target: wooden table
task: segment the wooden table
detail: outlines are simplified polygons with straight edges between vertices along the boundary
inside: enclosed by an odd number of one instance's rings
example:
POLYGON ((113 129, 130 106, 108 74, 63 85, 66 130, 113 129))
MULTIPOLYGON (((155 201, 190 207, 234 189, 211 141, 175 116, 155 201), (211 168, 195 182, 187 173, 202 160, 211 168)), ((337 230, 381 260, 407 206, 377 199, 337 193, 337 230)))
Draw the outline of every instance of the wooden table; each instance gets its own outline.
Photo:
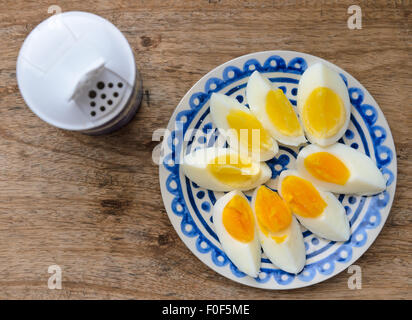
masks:
POLYGON ((354 1, 229 1, 96 1, 42 1, 30 2, 10 0, 0 4, 0 228, 0 299, 81 299, 111 298, 158 299, 286 299, 339 298, 349 299, 392 298, 411 299, 412 186, 411 45, 411 17, 412 5, 410 1, 355 1, 363 10, 362 30, 350 30, 347 26, 347 9, 354 1), (349 290, 347 284, 349 274, 345 271, 329 280, 311 287, 288 291, 271 291, 249 288, 224 278, 199 261, 180 240, 170 223, 163 205, 158 180, 158 167, 151 162, 151 153, 157 142, 152 142, 152 134, 155 129, 164 127, 180 99, 193 84, 211 69, 235 57, 253 52, 274 49, 302 51, 327 59, 348 71, 366 87, 380 105, 391 127, 397 150, 398 180, 396 195, 390 215, 379 237, 357 263, 362 267, 363 281, 361 290, 349 290), (48 7, 56 4, 64 11, 78 10, 94 12, 113 22, 125 35, 136 53, 136 60, 144 81, 144 99, 139 113, 127 127, 110 135, 93 137, 57 129, 41 121, 26 106, 17 88, 15 67, 16 57, 24 39, 35 26, 49 16, 48 7), (62 290, 48 290, 48 267, 55 264, 62 268, 62 290))

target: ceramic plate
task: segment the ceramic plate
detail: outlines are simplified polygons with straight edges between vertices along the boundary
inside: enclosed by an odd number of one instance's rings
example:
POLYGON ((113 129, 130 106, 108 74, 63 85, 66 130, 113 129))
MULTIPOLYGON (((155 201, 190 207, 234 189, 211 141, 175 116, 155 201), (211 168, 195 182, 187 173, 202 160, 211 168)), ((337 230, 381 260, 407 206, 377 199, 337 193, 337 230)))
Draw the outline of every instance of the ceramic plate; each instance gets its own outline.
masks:
MULTIPOLYGON (((165 137, 162 147, 163 156, 161 160, 159 176, 163 201, 171 223, 182 240, 194 255, 215 271, 228 278, 250 286, 271 289, 288 289, 308 286, 325 280, 337 274, 352 264, 364 253, 377 237, 387 218, 394 198, 397 171, 396 156, 393 139, 386 120, 377 103, 363 86, 348 73, 327 61, 311 55, 289 51, 269 51, 250 54, 234 59, 212 70, 194 85, 183 98, 177 107, 168 124, 169 135, 165 137), (297 275, 287 273, 277 268, 263 255, 260 275, 256 278, 252 278, 239 271, 225 255, 215 233, 212 218, 212 206, 222 194, 201 188, 184 176, 179 165, 182 156, 198 148, 216 145, 220 140, 211 120, 209 105, 212 92, 219 92, 234 97, 240 102, 247 104, 245 97, 245 89, 249 76, 256 70, 264 74, 277 86, 283 90, 291 102, 295 107, 299 79, 307 67, 320 60, 339 72, 347 85, 352 107, 349 127, 340 141, 368 155, 375 161, 387 180, 387 189, 379 195, 369 197, 342 195, 336 195, 344 206, 350 222, 352 235, 345 243, 325 240, 316 236, 302 227, 306 250, 307 260, 305 268, 297 275)), ((273 187, 281 171, 293 167, 299 149, 280 145, 280 151, 273 160, 267 161, 272 170, 272 179, 268 184, 273 187)))

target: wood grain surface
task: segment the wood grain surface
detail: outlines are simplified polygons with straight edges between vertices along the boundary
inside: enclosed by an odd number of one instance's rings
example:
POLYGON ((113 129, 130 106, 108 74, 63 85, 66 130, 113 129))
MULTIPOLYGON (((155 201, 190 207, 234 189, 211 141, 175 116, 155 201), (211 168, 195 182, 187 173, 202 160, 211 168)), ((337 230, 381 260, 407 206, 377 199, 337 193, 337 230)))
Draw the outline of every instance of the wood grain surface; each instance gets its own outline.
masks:
POLYGON ((410 1, 200 1, 175 0, 171 1, 33 1, 1 0, 0 6, 0 299, 216 299, 367 299, 412 298, 411 250, 412 236, 412 173, 411 20, 412 5, 410 1), (270 291, 247 287, 224 278, 199 261, 180 240, 170 223, 162 202, 158 178, 158 168, 151 160, 152 151, 158 142, 151 142, 154 129, 165 127, 178 102, 196 81, 213 68, 233 58, 252 52, 277 49, 301 51, 327 59, 349 72, 363 84, 377 101, 390 125, 396 146, 398 165, 398 179, 395 200, 389 217, 380 235, 367 252, 355 263, 362 267, 362 290, 349 290, 347 284, 349 274, 345 271, 326 281, 310 287, 287 291, 270 291), (18 52, 24 39, 35 26, 50 15, 47 9, 52 5, 59 5, 63 12, 75 10, 93 12, 110 20, 122 31, 135 51, 137 64, 142 74, 144 83, 144 98, 140 111, 128 126, 110 135, 96 137, 60 130, 41 121, 26 106, 17 87, 15 65, 18 52), (362 9, 362 30, 350 30, 347 26, 347 7, 357 3, 362 9), (63 268, 62 290, 48 290, 48 267, 54 263, 63 268))

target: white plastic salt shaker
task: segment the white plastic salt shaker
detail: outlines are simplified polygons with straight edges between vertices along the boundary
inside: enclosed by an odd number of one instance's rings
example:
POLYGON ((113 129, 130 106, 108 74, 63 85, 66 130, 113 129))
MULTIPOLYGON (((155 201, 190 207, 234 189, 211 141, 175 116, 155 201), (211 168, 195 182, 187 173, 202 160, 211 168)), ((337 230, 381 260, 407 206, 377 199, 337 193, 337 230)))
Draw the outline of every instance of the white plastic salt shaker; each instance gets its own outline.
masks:
POLYGON ((77 131, 88 134, 102 134, 111 132, 120 128, 129 122, 138 110, 142 97, 142 82, 135 64, 133 52, 125 37, 115 26, 105 19, 93 14, 82 12, 66 12, 51 17, 42 22, 28 35, 21 48, 17 61, 17 79, 19 88, 26 103, 33 112, 43 120, 52 125, 63 129, 77 131))

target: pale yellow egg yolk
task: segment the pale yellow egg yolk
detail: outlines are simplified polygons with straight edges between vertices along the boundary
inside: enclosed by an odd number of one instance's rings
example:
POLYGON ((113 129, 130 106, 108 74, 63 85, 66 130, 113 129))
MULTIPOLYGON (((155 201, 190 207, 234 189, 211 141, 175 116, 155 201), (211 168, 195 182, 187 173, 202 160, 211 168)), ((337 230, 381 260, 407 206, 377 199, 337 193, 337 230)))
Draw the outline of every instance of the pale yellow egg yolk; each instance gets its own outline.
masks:
POLYGON ((293 137, 298 136, 302 134, 302 130, 296 114, 290 102, 281 89, 275 90, 270 90, 266 97, 266 112, 270 120, 273 125, 280 133, 284 135, 293 137))
POLYGON ((235 130, 241 144, 247 147, 249 151, 256 150, 256 151, 265 150, 269 150, 273 148, 273 143, 269 134, 263 127, 259 120, 253 115, 249 113, 239 110, 231 110, 227 116, 227 120, 229 125, 231 129, 235 130), (259 139, 253 137, 254 133, 259 132, 259 139))
POLYGON ((299 215, 303 217, 313 218, 317 217, 322 214, 327 205, 326 203, 311 182, 299 177, 290 175, 284 178, 281 186, 282 196, 294 213, 299 215))
POLYGON ((235 195, 227 204, 223 210, 222 217, 223 224, 228 233, 235 239, 246 244, 254 239, 254 223, 253 214, 250 205, 246 199, 239 195, 235 195))
POLYGON ((215 157, 207 167, 209 171, 215 178, 221 182, 234 187, 239 187, 243 185, 247 182, 252 182, 259 178, 261 170, 259 164, 253 162, 249 159, 245 158, 232 154, 228 154, 215 157))
POLYGON ((329 138, 338 133, 344 124, 346 116, 346 111, 342 100, 339 95, 329 88, 325 87, 318 87, 311 92, 304 104, 302 114, 302 120, 307 131, 314 136, 318 138, 329 138))
POLYGON ((346 165, 338 158, 330 153, 326 152, 319 152, 311 154, 304 159, 304 163, 305 167, 311 175, 318 179, 326 182, 333 183, 341 185, 345 185, 348 180, 350 176, 350 172, 346 165))
MULTIPOLYGON (((256 215, 260 230, 267 236, 270 233, 276 233, 285 229, 288 228, 292 221, 292 213, 285 201, 275 192, 264 186, 263 186, 258 189, 255 202, 255 207, 256 215)), ((286 239, 287 235, 280 236, 271 236, 277 243, 281 243, 286 239)))

